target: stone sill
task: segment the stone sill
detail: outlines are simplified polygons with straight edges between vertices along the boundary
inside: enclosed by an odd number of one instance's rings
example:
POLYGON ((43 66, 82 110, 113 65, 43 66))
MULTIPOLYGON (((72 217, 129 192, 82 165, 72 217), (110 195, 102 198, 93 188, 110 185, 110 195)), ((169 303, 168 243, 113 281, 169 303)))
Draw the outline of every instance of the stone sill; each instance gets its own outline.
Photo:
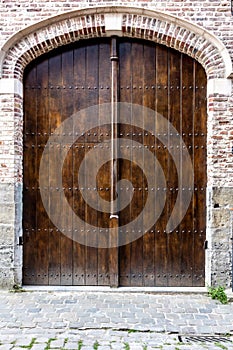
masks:
MULTIPOLYGON (((133 293, 172 293, 207 293, 207 287, 125 287, 113 288, 106 286, 38 286, 32 285, 34 286, 22 285, 23 290, 31 292, 72 292, 96 292, 119 293, 123 292, 124 293, 128 292, 133 293)), ((233 297, 233 292, 232 295, 233 297)))

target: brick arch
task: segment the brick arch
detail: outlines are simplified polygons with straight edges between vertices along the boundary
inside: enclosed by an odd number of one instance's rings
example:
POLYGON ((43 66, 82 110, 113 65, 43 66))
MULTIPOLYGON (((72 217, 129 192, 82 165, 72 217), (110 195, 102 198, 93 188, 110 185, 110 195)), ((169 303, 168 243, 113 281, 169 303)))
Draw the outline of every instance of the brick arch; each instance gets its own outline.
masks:
POLYGON ((12 37, 9 41, 3 48, 3 55, 1 64, 2 78, 13 78, 22 80, 24 68, 33 60, 44 53, 63 45, 83 39, 114 35, 147 39, 167 46, 173 48, 190 56, 197 60, 205 68, 208 78, 226 78, 232 73, 232 64, 228 51, 218 38, 204 29, 198 26, 170 15, 156 11, 135 8, 123 7, 100 7, 100 8, 81 10, 63 14, 41 22, 24 30, 12 37))

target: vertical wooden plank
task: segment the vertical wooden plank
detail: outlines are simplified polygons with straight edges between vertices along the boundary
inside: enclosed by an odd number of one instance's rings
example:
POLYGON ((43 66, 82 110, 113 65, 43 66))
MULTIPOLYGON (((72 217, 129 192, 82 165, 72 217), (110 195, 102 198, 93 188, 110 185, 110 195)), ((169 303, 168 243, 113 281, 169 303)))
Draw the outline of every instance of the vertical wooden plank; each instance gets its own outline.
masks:
MULTIPOLYGON (((143 64, 144 60, 144 48, 142 44, 138 42, 132 42, 131 51, 131 75, 130 79, 132 83, 130 85, 132 92, 132 104, 136 104, 143 105, 144 83, 144 75, 145 65, 143 64)), ((131 205, 131 216, 130 221, 133 221, 143 210, 143 196, 144 184, 143 177, 141 171, 136 162, 138 150, 131 145, 132 150, 131 153, 132 160, 131 163, 131 178, 135 189, 134 194, 131 205)), ((130 286, 143 286, 143 236, 136 240, 131 243, 131 279, 130 286)), ((133 140, 140 142, 143 146, 143 142, 144 136, 142 131, 134 127, 131 129, 135 131, 136 137, 131 136, 133 140)), ((143 228, 138 225, 135 228, 138 232, 143 228)), ((132 116, 131 124, 134 126, 134 116, 132 116)), ((144 116, 142 116, 143 121, 144 116)))
MULTIPOLYGON (((56 87, 61 87, 62 82, 61 69, 61 54, 55 54, 49 60, 49 124, 49 134, 53 133, 56 128, 61 125, 61 89, 56 87)), ((49 247, 49 285, 60 285, 61 281, 61 256, 60 258, 61 247, 60 243, 61 237, 61 233, 51 222, 50 226, 49 247)), ((52 166, 50 166, 49 182, 54 192, 53 198, 57 198, 55 200, 50 202, 50 213, 53 213, 53 215, 60 215, 60 191, 55 189, 56 187, 54 181, 56 174, 57 170, 52 166)), ((57 154, 59 158, 59 155, 62 144, 58 143, 52 147, 56 147, 58 150, 57 154)))
POLYGON ((194 62, 195 77, 194 82, 195 93, 194 100, 195 105, 194 114, 194 141, 193 145, 194 157, 194 176, 195 180, 194 189, 194 218, 193 222, 194 236, 194 256, 193 279, 193 286, 205 286, 205 255, 204 244, 206 236, 206 186, 207 182, 206 161, 207 153, 206 155, 207 139, 206 137, 207 133, 207 125, 206 88, 207 84, 205 71, 198 63, 194 62))
MULTIPOLYGON (((156 286, 167 286, 168 282, 168 268, 167 239, 167 234, 165 231, 168 219, 167 210, 167 200, 165 206, 156 225, 155 244, 155 256, 156 278, 156 286)), ((168 49, 165 47, 157 45, 156 50, 156 111, 161 114, 164 118, 168 118, 168 95, 167 91, 168 81, 168 49)), ((168 176, 168 156, 167 149, 165 149, 163 144, 157 138, 156 145, 156 156, 164 172, 165 179, 167 180, 168 176)), ((158 120, 156 120, 156 135, 160 133, 160 126, 158 120)), ((162 191, 156 180, 155 187, 158 191, 162 191)))
MULTIPOLYGON (((185 55, 182 55, 182 68, 181 66, 182 81, 182 138, 185 143, 192 161, 193 163, 193 156, 192 152, 194 136, 193 138, 193 134, 194 130, 193 129, 194 108, 193 99, 193 81, 194 75, 193 64, 193 60, 189 57, 185 55)), ((194 265, 193 256, 194 243, 193 240, 193 198, 184 218, 183 219, 180 225, 181 235, 181 286, 192 286, 193 272, 193 263, 194 265)), ((186 164, 186 160, 183 152, 181 150, 181 176, 187 169, 186 164)), ((191 191, 187 188, 184 188, 186 192, 191 191)))
MULTIPOLYGON (((169 50, 168 55, 168 62, 169 66, 168 77, 168 95, 169 123, 176 129, 179 134, 181 134, 181 124, 180 95, 181 86, 180 75, 180 53, 173 50, 169 50)), ((181 277, 180 257, 181 235, 178 225, 174 231, 168 234, 168 271, 169 275, 168 286, 179 286, 181 277)), ((170 217, 175 205, 178 193, 178 170, 175 165, 174 161, 170 155, 170 149, 174 152, 175 156, 179 159, 181 150, 176 148, 173 141, 176 135, 172 135, 172 131, 169 127, 168 132, 168 147, 169 151, 168 160, 167 194, 168 198, 168 220, 170 217)), ((177 211, 177 217, 179 214, 180 206, 177 211)))
POLYGON ((36 251, 36 190, 35 186, 36 160, 36 137, 35 133, 36 123, 36 81, 36 68, 34 67, 28 70, 27 69, 24 79, 24 94, 27 99, 27 103, 24 104, 24 160, 23 168, 24 180, 23 196, 24 200, 23 213, 23 224, 24 244, 23 267, 23 284, 35 284, 37 280, 36 278, 37 274, 37 266, 35 257, 36 251))
MULTIPOLYGON (((39 183, 39 170, 41 158, 43 152, 49 136, 48 133, 49 128, 48 107, 48 62, 47 57, 41 58, 37 64, 37 83, 38 87, 37 92, 37 121, 36 125, 37 143, 36 150, 37 148, 37 159, 36 157, 37 165, 37 172, 36 176, 39 183)), ((49 254, 48 248, 49 244, 49 223, 50 221, 47 213, 44 208, 41 197, 40 193, 40 189, 38 187, 37 194, 37 206, 36 210, 37 232, 37 245, 35 254, 38 267, 37 284, 42 285, 48 285, 48 276, 49 254)))
MULTIPOLYGON (((73 49, 74 48, 70 47, 61 54, 61 68, 62 72, 61 97, 62 101, 61 112, 61 122, 70 118, 73 114, 73 93, 74 89, 73 66, 73 49)), ((73 218, 72 212, 71 214, 65 217, 63 215, 63 227, 70 229, 70 238, 62 234, 61 235, 61 285, 72 285, 73 279, 73 243, 72 236, 73 228, 72 224, 73 218)), ((67 155, 63 165, 62 174, 62 182, 64 190, 64 194, 68 202, 73 210, 73 148, 69 149, 69 145, 63 142, 62 147, 67 150, 67 155)))
MULTIPOLYGON (((110 269, 110 262, 112 250, 107 248, 98 248, 98 285, 110 285, 111 272, 110 269)), ((111 171, 110 166, 110 162, 106 162, 98 171, 97 184, 97 188, 102 189, 99 192, 100 197, 105 200, 110 202, 110 177, 111 171)), ((105 243, 107 247, 110 242, 109 239, 109 232, 104 230, 109 229, 109 213, 102 212, 98 212, 98 228, 103 227, 101 234, 101 241, 105 243)))
MULTIPOLYGON (((147 43, 148 44, 144 44, 144 56, 143 60, 144 64, 144 86, 143 101, 143 105, 155 111, 155 96, 156 74, 156 60, 155 55, 156 49, 156 45, 147 43)), ((144 278, 143 282, 144 286, 155 286, 155 225, 149 229, 151 230, 145 234, 143 238, 143 274, 144 278)), ((151 152, 155 155, 154 151, 155 141, 155 136, 152 134, 145 128, 144 133, 144 146, 151 152)), ((149 170, 149 174, 152 182, 155 184, 155 170, 152 164, 148 164, 147 157, 145 157, 144 162, 147 162, 146 166, 149 170)), ((147 191, 146 193, 145 188, 147 185, 144 180, 143 188, 144 186, 144 190, 143 207, 145 204, 147 191)), ((151 214, 151 212, 144 212, 144 222, 146 222, 151 214)), ((145 124, 147 124, 147 119, 148 117, 145 112, 144 116, 145 124)), ((153 130, 155 125, 154 121, 150 128, 153 130)), ((150 209, 152 210, 156 210, 154 207, 150 209)), ((150 192, 153 189, 149 189, 150 192)))
MULTIPOLYGON (((98 44, 93 43, 86 47, 86 78, 85 83, 86 89, 86 98, 88 102, 88 106, 98 105, 98 91, 93 87, 98 85, 98 66, 99 62, 98 51, 98 44)), ((98 285, 98 249, 88 245, 96 243, 97 236, 93 231, 93 235, 87 235, 86 261, 86 267, 87 271, 86 280, 86 285, 98 285)), ((97 227, 98 223, 98 214, 96 210, 92 210, 87 204, 86 206, 86 217, 85 221, 88 222, 97 227)), ((86 152, 92 149, 94 146, 94 144, 90 142, 96 140, 96 139, 94 134, 89 136, 86 132, 85 143, 86 141, 86 152)), ((98 118, 97 112, 92 118, 98 118)), ((87 169, 86 171, 91 171, 91 169, 87 169)))
MULTIPOLYGON (((119 45, 119 81, 120 79, 119 100, 121 102, 131 102, 131 90, 129 87, 131 84, 131 43, 122 40, 119 45)), ((129 244, 119 247, 119 284, 122 286, 130 286, 131 262, 131 248, 130 244, 129 244)), ((130 163, 120 158, 119 163, 119 178, 125 178, 132 182, 131 173, 131 167, 130 163)), ((129 222, 131 215, 131 206, 128 206, 120 212, 120 226, 122 226, 129 222)), ((132 136, 132 128, 124 125, 120 123, 119 129, 119 133, 120 137, 127 138, 130 146, 130 140, 132 136)), ((121 116, 119 116, 120 120, 121 123, 121 116)), ((120 152, 123 151, 120 147, 120 152)), ((129 120, 129 124, 132 122, 129 120)), ((120 231, 121 234, 121 228, 120 231)))
MULTIPOLYGON (((85 221, 85 204, 84 200, 80 191, 78 180, 78 173, 81 162, 85 156, 85 143, 79 143, 78 140, 73 144, 73 184, 74 190, 73 201, 73 205, 74 215, 77 215, 81 220, 85 221)), ((74 240, 73 243, 73 285, 85 285, 86 281, 86 246, 81 244, 74 240)), ((85 232, 82 232, 79 227, 75 227, 73 223, 73 236, 79 239, 85 240, 85 232)))
MULTIPOLYGON (((74 75, 74 91, 73 95, 74 99, 74 112, 81 110, 86 107, 86 94, 85 96, 86 90, 82 88, 85 87, 86 63, 86 50, 84 45, 80 45, 74 49, 74 69, 73 67, 74 75)), ((84 137, 80 135, 77 135, 77 139, 73 146, 73 184, 74 188, 73 199, 73 207, 74 213, 80 217, 85 222, 85 202, 82 196, 79 188, 78 179, 78 172, 80 164, 85 155, 85 148, 84 137)), ((86 281, 86 246, 78 243, 77 241, 73 241, 73 285, 85 285, 86 281)), ((83 240, 85 233, 80 231, 79 227, 75 227, 73 224, 74 235, 80 236, 83 240)))
MULTIPOLYGON (((98 78, 99 76, 98 91, 99 98, 98 102, 100 105, 104 103, 110 103, 111 99, 111 90, 112 89, 108 88, 111 81, 111 62, 110 58, 111 54, 110 45, 109 39, 108 41, 100 42, 99 47, 99 57, 98 78)), ((110 285, 110 277, 111 273, 110 268, 110 260, 113 253, 111 249, 103 248, 98 248, 98 285, 110 285)), ((97 187, 102 189, 99 193, 100 197, 106 200, 106 201, 110 201, 110 161, 101 167, 98 172, 97 187)), ((111 116, 109 112, 109 125, 102 125, 101 119, 99 119, 99 125, 101 125, 99 133, 99 140, 105 141, 109 141, 111 136, 111 129, 110 120, 111 116)), ((109 226, 109 213, 102 212, 98 212, 98 227, 103 227, 107 229, 109 226)), ((109 242, 109 234, 103 230, 101 233, 101 238, 106 245, 107 246, 109 242)), ((106 142, 106 147, 110 147, 108 142, 106 142)))

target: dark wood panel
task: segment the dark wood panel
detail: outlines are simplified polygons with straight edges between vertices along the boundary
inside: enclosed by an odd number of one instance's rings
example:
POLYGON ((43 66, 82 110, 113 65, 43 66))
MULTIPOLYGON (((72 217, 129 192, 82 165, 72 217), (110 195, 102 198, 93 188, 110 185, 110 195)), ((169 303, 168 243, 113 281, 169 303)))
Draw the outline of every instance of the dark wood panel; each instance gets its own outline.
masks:
MULTIPOLYGON (((144 77, 144 71, 145 67, 142 63, 144 60, 144 46, 136 42, 131 45, 131 72, 130 72, 128 85, 131 85, 132 97, 131 103, 142 105, 143 103, 144 77)), ((131 154, 132 159, 131 164, 131 180, 135 190, 131 206, 131 214, 130 221, 132 221, 143 211, 143 193, 144 188, 143 173, 136 163, 138 149, 131 146, 132 149, 131 154)), ((143 286, 143 237, 136 240, 131 243, 131 257, 130 286, 143 286)), ((136 135, 131 137, 132 140, 139 142, 143 144, 143 132, 137 128, 133 127, 132 132, 136 135)), ((137 116, 132 115, 131 120, 132 126, 136 124, 134 120, 137 116)), ((137 233, 141 228, 138 224, 134 227, 137 233)))
MULTIPOLYGON (((119 82, 120 80, 119 101, 124 102, 131 103, 132 99, 131 94, 131 66, 131 42, 122 42, 119 46, 119 82)), ((131 282, 131 244, 129 244, 119 248, 119 284, 125 286, 129 286, 131 282)), ((120 149, 119 172, 120 170, 119 178, 126 179, 132 182, 132 172, 130 164, 122 159, 121 149, 120 149)), ((120 124, 119 127, 119 132, 120 138, 126 138, 130 144, 132 132, 131 119, 130 119, 127 126, 120 124)), ((120 216, 120 226, 127 224, 131 217, 132 211, 132 206, 130 203, 125 209, 121 211, 120 216)), ((119 117, 121 122, 121 114, 119 117)))
MULTIPOLYGON (((29 236, 29 228, 32 233, 28 239, 27 245, 24 251, 24 283, 43 284, 81 285, 90 284, 109 284, 108 264, 109 252, 104 249, 100 250, 82 245, 60 233, 58 229, 50 222, 42 204, 39 191, 32 191, 38 180, 39 163, 43 149, 49 137, 60 124, 74 113, 89 106, 108 102, 111 95, 109 84, 111 80, 110 46, 109 42, 96 43, 92 41, 88 46, 82 44, 70 46, 64 50, 58 50, 37 60, 37 64, 28 71, 25 76, 25 89, 26 93, 25 104, 25 134, 29 134, 34 139, 25 138, 24 176, 25 180, 25 186, 29 188, 28 194, 24 193, 26 207, 24 213, 25 231, 29 236), (26 150, 29 141, 30 151, 26 150), (38 142, 40 148, 35 148, 38 142), (39 226, 37 230, 37 220, 39 226)), ((77 180, 78 168, 86 152, 94 146, 89 142, 99 142, 102 138, 101 134, 105 135, 110 131, 110 126, 103 128, 98 128, 79 137, 78 143, 84 141, 80 148, 76 142, 68 153, 63 166, 63 188, 55 193, 56 199, 49 210, 61 215, 62 226, 69 226, 75 235, 79 228, 72 227, 72 217, 62 216, 63 208, 60 207, 60 197, 63 190, 68 202, 75 212, 88 222, 98 226, 98 219, 101 226, 106 220, 106 214, 100 215, 86 205, 79 192, 77 180)), ((50 169, 50 185, 53 186, 57 169, 50 169)), ((57 143, 56 148, 66 148, 70 145, 57 143)))
MULTIPOLYGON (((186 145, 189 151, 189 155, 193 162, 193 155, 192 151, 193 145, 193 125, 194 117, 193 113, 194 109, 194 69, 193 60, 189 57, 183 54, 181 58, 182 92, 181 97, 181 107, 182 113, 181 128, 182 138, 186 145)), ((193 267, 194 263, 193 246, 193 197, 185 216, 180 225, 181 254, 181 286, 192 286, 193 267)), ((187 158, 183 150, 181 150, 181 169, 180 171, 182 177, 187 170, 187 158)), ((183 190, 187 193, 190 189, 186 188, 183 190)))
MULTIPOLYGON (((49 131, 50 136, 62 122, 62 97, 61 88, 57 88, 62 86, 62 53, 52 55, 48 62, 48 84, 49 88, 48 105, 49 131)), ((48 242, 49 250, 49 285, 61 285, 61 233, 51 221, 50 225, 49 244, 48 242)), ((60 201, 61 191, 54 191, 53 196, 53 200, 50 199, 49 215, 54 215, 63 218, 61 215, 60 201)), ((52 165, 49 170, 49 184, 52 189, 56 188, 55 178, 58 170, 52 165)), ((58 160, 60 158, 63 145, 61 142, 57 142, 53 145, 57 150, 56 155, 58 160)))
POLYGON ((48 115, 48 82, 45 78, 48 73, 48 60, 39 63, 37 67, 37 86, 38 86, 36 98, 37 111, 35 116, 36 120, 36 135, 37 140, 36 157, 36 165, 37 173, 36 180, 38 184, 37 197, 36 217, 37 225, 37 244, 35 253, 36 261, 37 266, 41 266, 37 274, 37 285, 47 285, 49 282, 49 273, 48 269, 49 265, 49 244, 48 246, 50 221, 44 210, 42 202, 39 188, 38 177, 38 173, 42 154, 46 143, 48 138, 49 120, 46 116, 48 115))
MULTIPOLYGON (((143 101, 143 105, 155 111, 156 98, 155 94, 156 78, 156 52, 155 48, 153 44, 144 45, 144 57, 143 59, 146 63, 146 67, 144 67, 144 86, 143 101)), ((143 269, 142 273, 143 277, 143 286, 155 286, 155 229, 154 225, 143 237, 143 269)), ((151 151, 155 156, 155 136, 148 131, 144 130, 144 142, 145 147, 151 151)), ((145 156, 144 165, 147 166, 154 189, 155 187, 155 181, 156 179, 154 166, 150 162, 149 165, 145 156)), ((146 194, 147 183, 144 178, 143 188, 145 189, 143 201, 143 205, 145 205, 147 198, 146 194)), ((143 219, 145 224, 150 217, 151 212, 144 212, 143 219)), ((148 117, 146 110, 143 117, 146 124, 148 117)), ((150 125, 152 129, 156 122, 154 119, 154 125, 150 125)))
POLYGON ((206 106, 206 76, 203 68, 194 61, 195 84, 194 109, 194 142, 193 146, 194 154, 194 182, 195 180, 194 189, 194 214, 193 218, 194 234, 194 258, 193 281, 193 285, 197 286, 201 284, 204 285, 205 281, 205 270, 201 267, 205 266, 205 255, 203 252, 203 248, 206 236, 205 237, 206 227, 206 191, 207 175, 206 168, 202 164, 206 164, 207 152, 207 132, 206 113, 207 115, 206 106))
POLYGON ((25 74, 25 88, 26 92, 30 89, 31 92, 28 97, 28 103, 24 107, 24 146, 25 152, 24 157, 23 172, 27 175, 24 181, 24 185, 23 198, 24 202, 23 211, 24 218, 23 222, 24 238, 24 256, 23 260, 24 268, 24 279, 26 283, 35 284, 37 272, 35 267, 36 261, 36 246, 37 240, 36 209, 37 205, 36 196, 36 155, 36 137, 35 133, 36 123, 36 89, 31 89, 37 85, 37 72, 36 67, 33 67, 30 72, 25 74))
MULTIPOLYGON (((74 226, 73 218, 76 214, 87 223, 92 224, 108 244, 109 237, 104 229, 109 227, 109 213, 103 213, 92 208, 84 200, 79 189, 78 170, 87 153, 92 151, 97 143, 102 142, 109 143, 111 136, 111 124, 103 125, 98 112, 98 105, 111 101, 111 65, 110 38, 76 43, 41 57, 27 68, 24 80, 25 101, 24 106, 24 211, 23 216, 24 238, 24 284, 77 285, 110 285, 114 273, 109 266, 117 249, 99 249, 89 246, 99 239, 99 234, 93 235, 74 226), (73 212, 70 216, 61 216, 63 226, 69 226, 71 233, 70 238, 66 237, 52 224, 42 204, 38 182, 40 159, 47 140, 57 127, 74 113, 93 105, 97 106, 94 117, 98 126, 88 131, 84 122, 82 135, 78 135, 76 141, 72 146, 57 142, 57 150, 68 149, 62 172, 63 188, 56 191, 56 199, 49 209, 57 215, 61 215, 60 200, 63 191, 73 212), (85 245, 76 242, 77 234, 86 238, 85 245)), ((130 180, 134 188, 134 193, 131 203, 120 212, 119 225, 124 225, 135 219, 143 209, 148 197, 147 180, 143 171, 136 163, 137 149, 132 142, 136 141, 152 152, 162 167, 166 181, 166 188, 161 189, 153 164, 146 164, 153 178, 155 191, 165 191, 166 197, 165 206, 157 222, 140 238, 119 248, 119 262, 120 286, 204 286, 205 253, 204 248, 205 235, 206 167, 206 77, 203 68, 191 58, 166 47, 143 41, 123 38, 118 40, 119 52, 119 101, 142 105, 160 113, 167 121, 167 129, 162 131, 164 143, 160 141, 161 123, 156 116, 151 125, 152 133, 142 127, 148 123, 148 111, 143 111, 141 128, 134 126, 134 115, 129 116, 128 124, 121 123, 121 116, 118 130, 120 139, 126 139, 131 155, 131 161, 124 159, 124 149, 119 156, 118 165, 118 178, 130 180), (185 143, 194 167, 194 193, 189 207, 181 223, 170 233, 166 233, 166 225, 175 206, 179 189, 179 180, 186 168, 187 160, 184 150, 178 147, 175 154, 182 159, 180 168, 176 170, 176 165, 169 151, 174 147, 171 131, 171 125, 176 128, 185 143)), ((110 161, 99 168, 96 184, 100 197, 110 201, 111 172, 110 161)), ((145 212, 143 217, 144 223, 149 220, 153 212, 159 210, 159 203, 155 202, 150 212, 145 212)), ((50 169, 50 185, 53 187, 57 169, 50 169)), ((178 216, 182 208, 183 202, 176 208, 178 216)), ((93 174, 96 172, 97 163, 93 162, 93 174)), ((94 194, 95 189, 89 189, 91 198, 94 194)), ((140 231, 142 227, 136 227, 136 232, 140 231)), ((100 155, 94 160, 98 162, 100 155)), ((181 191, 190 191, 186 188, 181 191)))
MULTIPOLYGON (((160 217, 155 226, 155 260, 156 282, 155 282, 157 286, 168 286, 168 266, 168 245, 166 229, 166 225, 168 221, 168 207, 167 209, 168 198, 160 217)), ((156 47, 156 111, 161 114, 163 118, 168 118, 168 88, 167 90, 168 82, 168 49, 165 47, 156 47)), ((168 150, 164 148, 164 144, 156 137, 156 141, 155 145, 156 149, 155 155, 163 170, 166 181, 168 178, 168 150)), ((155 135, 160 134, 161 132, 161 124, 157 119, 155 129, 155 135)), ((155 187, 156 188, 160 187, 160 185, 156 180, 155 187)), ((165 130, 165 134, 168 135, 167 130, 165 130)), ((166 195, 168 196, 168 191, 166 191, 166 195)))
MULTIPOLYGON (((180 148, 173 152, 177 158, 182 157, 181 168, 177 169, 168 149, 174 147, 170 124, 174 126, 182 137, 189 152, 191 160, 195 164, 194 159, 198 159, 199 164, 206 164, 205 156, 200 156, 200 148, 196 146, 195 142, 199 143, 194 134, 195 118, 198 119, 194 112, 196 104, 202 109, 202 122, 205 129, 206 122, 206 113, 204 97, 199 95, 195 100, 194 92, 198 83, 205 78, 204 70, 196 63, 191 58, 164 47, 141 44, 140 49, 137 43, 124 41, 120 47, 120 100, 147 106, 157 111, 168 120, 165 141, 166 146, 152 135, 146 135, 142 132, 134 132, 136 139, 147 147, 154 147, 156 156, 162 167, 166 180, 166 203, 163 211, 157 223, 146 235, 132 243, 120 248, 120 281, 121 285, 189 286, 194 285, 203 285, 204 277, 204 248, 203 250, 205 228, 200 234, 195 233, 200 229, 194 228, 195 223, 198 219, 196 212, 198 207, 194 201, 194 197, 200 198, 203 204, 198 205, 205 211, 205 202, 199 194, 194 195, 185 216, 179 226, 171 233, 166 233, 166 226, 176 203, 179 187, 179 179, 187 168, 187 158, 184 151, 180 148), (200 69, 199 78, 195 74, 196 65, 200 69), (194 272, 198 265, 202 272, 194 272), (192 153, 194 148, 196 153, 192 153)), ((131 212, 122 211, 121 216, 121 224, 133 219, 132 212, 136 214, 138 208, 142 209, 145 202, 141 194, 135 193, 137 205, 131 204, 131 212)), ((130 168, 126 166, 121 171, 123 176, 133 182, 140 174, 132 163, 130 168)), ((130 141, 134 130, 130 127, 121 125, 121 135, 130 141)), ((155 129, 158 135, 161 131, 161 126, 157 120, 155 129)), ((182 211, 183 202, 176 207, 177 215, 182 211)), ((205 184, 207 179, 199 172, 199 183, 201 178, 205 184)), ((148 220, 148 214, 144 213, 144 220, 148 220)), ((155 178, 155 188, 159 187, 155 178)), ((205 185, 203 185, 203 195, 205 192, 205 185)), ((188 187, 183 191, 191 191, 188 187)), ((158 210, 156 206, 150 210, 158 210)), ((143 118, 146 124, 146 114, 143 118)), ((145 183, 139 185, 145 188, 145 183)), ((136 149, 132 149, 132 156, 136 149)), ((199 170, 195 170, 194 177, 197 178, 195 173, 199 170)), ((203 172, 207 172, 203 166, 203 172)), ((131 116, 131 125, 133 121, 131 116)))
MULTIPOLYGON (((169 71, 168 82, 168 120, 177 131, 180 134, 182 134, 181 126, 182 114, 180 103, 181 99, 181 83, 182 79, 181 72, 181 55, 169 50, 168 55, 168 67, 169 71)), ((168 257, 169 255, 168 264, 168 286, 179 286, 181 279, 181 248, 181 233, 178 227, 170 233, 168 233, 168 257)), ((169 175, 167 181, 167 193, 169 193, 168 209, 169 217, 170 217, 175 205, 177 199, 179 183, 178 182, 178 170, 175 165, 174 161, 169 155, 167 163, 169 175)), ((168 132, 168 148, 174 150, 174 135, 169 125, 168 132)), ((175 149, 175 157, 179 158, 180 154, 180 149, 175 149)), ((175 218, 180 214, 181 207, 179 206, 176 213, 175 218)))
MULTIPOLYGON (((72 116, 74 111, 74 88, 73 90, 74 82, 74 78, 73 69, 74 65, 73 56, 73 51, 69 51, 61 54, 61 73, 62 71, 61 84, 63 85, 63 89, 61 89, 61 115, 62 121, 72 116)), ((73 285, 73 268, 72 270, 73 263, 73 213, 69 213, 71 214, 62 217, 62 227, 66 227, 71 230, 70 235, 70 240, 62 234, 60 239, 61 249, 60 247, 61 267, 61 285, 73 285)), ((63 150, 67 150, 67 155, 65 159, 62 171, 62 178, 63 182, 64 194, 72 209, 73 209, 73 181, 74 183, 73 174, 73 157, 72 152, 69 152, 70 146, 66 144, 62 144, 63 150)), ((63 212, 63 208, 61 206, 61 212, 63 212)))

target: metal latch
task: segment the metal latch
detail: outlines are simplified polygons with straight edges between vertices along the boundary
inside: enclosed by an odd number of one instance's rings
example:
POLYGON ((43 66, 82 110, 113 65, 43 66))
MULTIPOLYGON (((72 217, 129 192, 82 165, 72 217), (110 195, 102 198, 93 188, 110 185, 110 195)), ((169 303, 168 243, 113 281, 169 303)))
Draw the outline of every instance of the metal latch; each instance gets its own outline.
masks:
POLYGON ((23 238, 21 235, 18 240, 18 245, 21 246, 23 245, 23 238))
POLYGON ((208 248, 208 242, 209 241, 205 240, 204 245, 204 249, 207 250, 208 248))

